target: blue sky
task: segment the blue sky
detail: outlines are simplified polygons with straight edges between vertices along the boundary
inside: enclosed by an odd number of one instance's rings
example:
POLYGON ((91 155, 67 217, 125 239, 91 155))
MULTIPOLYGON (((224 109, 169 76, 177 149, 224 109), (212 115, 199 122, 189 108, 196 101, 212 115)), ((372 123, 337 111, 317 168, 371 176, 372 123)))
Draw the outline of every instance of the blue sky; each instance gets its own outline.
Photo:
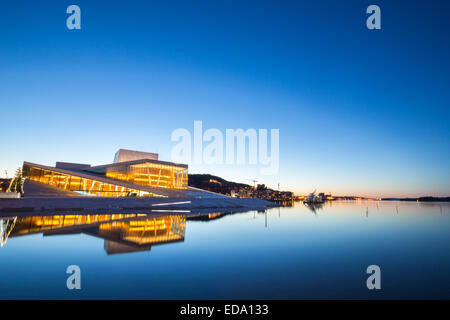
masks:
POLYGON ((450 150, 449 146, 450 56, 448 17, 450 4, 445 1, 163 1, 8 1, 0 2, 0 111, 2 134, 0 141, 0 177, 15 170, 24 160, 51 165, 57 160, 96 164, 111 163, 116 149, 126 148, 160 153, 160 159, 170 160, 172 131, 178 128, 193 130, 193 120, 201 120, 205 129, 276 128, 280 130, 280 170, 277 176, 260 176, 258 166, 201 166, 191 165, 190 172, 216 174, 230 180, 251 183, 248 179, 255 179, 270 186, 305 193, 315 189, 336 194, 356 194, 378 196, 450 195, 450 150), (381 7, 382 29, 373 31, 366 29, 366 7, 375 3, 381 7), (66 7, 75 3, 81 7, 82 30, 67 30, 66 25, 66 7))

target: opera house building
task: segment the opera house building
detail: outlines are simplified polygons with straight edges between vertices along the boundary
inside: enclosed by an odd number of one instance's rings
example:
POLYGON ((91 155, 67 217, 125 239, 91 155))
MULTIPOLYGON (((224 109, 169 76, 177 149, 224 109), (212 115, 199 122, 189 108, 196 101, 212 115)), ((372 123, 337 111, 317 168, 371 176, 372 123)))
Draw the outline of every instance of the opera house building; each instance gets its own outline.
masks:
POLYGON ((54 187, 64 192, 87 196, 108 197, 170 197, 188 189, 188 165, 180 164, 158 160, 158 154, 120 149, 116 154, 112 164, 93 166, 86 164, 59 162, 53 167, 27 162, 23 163, 23 175, 29 180, 54 187))

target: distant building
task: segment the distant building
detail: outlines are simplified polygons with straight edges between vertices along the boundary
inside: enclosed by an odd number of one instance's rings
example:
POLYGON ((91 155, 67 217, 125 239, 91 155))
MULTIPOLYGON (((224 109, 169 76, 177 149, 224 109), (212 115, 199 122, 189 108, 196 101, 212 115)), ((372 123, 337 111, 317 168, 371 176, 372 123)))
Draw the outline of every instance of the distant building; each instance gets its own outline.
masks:
POLYGON ((0 192, 6 192, 6 191, 8 188, 11 182, 11 179, 8 179, 0 178, 0 192))

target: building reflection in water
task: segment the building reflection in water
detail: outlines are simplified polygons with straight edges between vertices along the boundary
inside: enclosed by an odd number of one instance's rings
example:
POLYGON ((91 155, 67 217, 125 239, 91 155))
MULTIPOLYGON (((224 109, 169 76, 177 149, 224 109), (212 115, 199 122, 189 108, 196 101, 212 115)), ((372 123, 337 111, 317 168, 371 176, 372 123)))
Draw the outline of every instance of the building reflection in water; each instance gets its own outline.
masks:
POLYGON ((317 216, 317 211, 323 209, 324 204, 322 203, 305 203, 305 206, 310 210, 317 216))
POLYGON ((153 245, 184 241, 186 221, 186 216, 183 214, 150 215, 144 214, 94 214, 96 215, 58 214, 60 215, 3 218, 0 223, 1 246, 5 245, 8 238, 12 238, 27 235, 41 233, 45 236, 83 233, 104 239, 104 248, 107 254, 112 254, 142 251, 149 251, 153 245))

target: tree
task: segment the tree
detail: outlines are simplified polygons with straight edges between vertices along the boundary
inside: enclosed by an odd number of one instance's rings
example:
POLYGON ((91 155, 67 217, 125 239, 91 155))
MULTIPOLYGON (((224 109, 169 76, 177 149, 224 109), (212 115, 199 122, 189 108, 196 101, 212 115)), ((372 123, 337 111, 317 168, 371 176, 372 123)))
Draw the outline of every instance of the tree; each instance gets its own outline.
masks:
POLYGON ((19 167, 16 171, 14 178, 11 179, 11 182, 8 189, 7 188, 7 192, 17 192, 22 194, 24 193, 23 188, 24 181, 25 179, 23 176, 22 169, 20 168, 19 167))

